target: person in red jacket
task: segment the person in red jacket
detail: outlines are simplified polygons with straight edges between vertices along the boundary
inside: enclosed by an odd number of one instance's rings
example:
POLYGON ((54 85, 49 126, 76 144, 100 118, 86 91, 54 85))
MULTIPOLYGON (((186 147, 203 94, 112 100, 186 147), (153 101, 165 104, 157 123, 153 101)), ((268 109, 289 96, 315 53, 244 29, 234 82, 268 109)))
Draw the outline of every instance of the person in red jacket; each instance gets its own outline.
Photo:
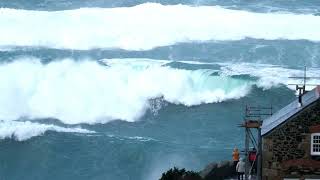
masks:
POLYGON ((256 157, 257 153, 255 148, 253 148, 253 150, 249 152, 249 161, 251 165, 252 169, 251 173, 252 171, 252 173, 256 173, 256 164, 257 166, 256 161, 256 157))

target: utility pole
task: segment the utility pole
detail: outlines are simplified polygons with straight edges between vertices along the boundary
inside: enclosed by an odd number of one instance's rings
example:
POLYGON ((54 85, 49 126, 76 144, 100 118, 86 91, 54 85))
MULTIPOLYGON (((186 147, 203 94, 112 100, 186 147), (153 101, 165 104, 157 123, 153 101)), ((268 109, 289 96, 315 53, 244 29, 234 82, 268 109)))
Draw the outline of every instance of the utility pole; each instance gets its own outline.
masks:
POLYGON ((257 160, 257 180, 261 180, 262 178, 262 142, 261 129, 261 125, 260 128, 257 128, 258 132, 258 146, 257 151, 258 149, 257 155, 258 153, 257 160))
POLYGON ((248 157, 249 151, 249 134, 248 130, 249 130, 246 126, 245 129, 245 180, 248 180, 249 176, 248 178, 249 170, 249 155, 248 157))
POLYGON ((257 168, 257 180, 261 180, 262 174, 262 142, 261 131, 262 121, 261 117, 264 116, 268 116, 272 115, 272 106, 270 107, 259 107, 246 106, 245 115, 245 119, 243 123, 238 126, 245 128, 245 180, 249 180, 249 175, 252 169, 250 168, 249 167, 249 153, 250 141, 257 151, 256 154, 256 163, 255 161, 257 168), (251 130, 251 129, 257 129, 257 135, 258 137, 256 139, 251 130))

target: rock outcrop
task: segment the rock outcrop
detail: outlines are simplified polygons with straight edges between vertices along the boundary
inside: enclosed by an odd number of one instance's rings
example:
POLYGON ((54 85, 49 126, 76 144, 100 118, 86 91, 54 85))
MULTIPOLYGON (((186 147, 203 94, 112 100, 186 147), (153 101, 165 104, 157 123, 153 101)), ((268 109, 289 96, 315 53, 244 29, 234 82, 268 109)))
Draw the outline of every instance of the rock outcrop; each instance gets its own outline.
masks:
POLYGON ((210 179, 219 180, 223 180, 225 179, 233 176, 236 175, 235 169, 232 161, 222 161, 218 163, 211 163, 205 167, 205 169, 199 172, 200 176, 205 180, 212 180, 210 179))

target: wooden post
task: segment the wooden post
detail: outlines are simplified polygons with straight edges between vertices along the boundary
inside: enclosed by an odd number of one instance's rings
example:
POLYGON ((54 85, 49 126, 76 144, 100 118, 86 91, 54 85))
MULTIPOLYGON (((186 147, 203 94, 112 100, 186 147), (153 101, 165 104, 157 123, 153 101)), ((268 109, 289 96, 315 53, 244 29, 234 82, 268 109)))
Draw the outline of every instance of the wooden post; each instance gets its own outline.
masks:
POLYGON ((245 163, 245 180, 248 180, 249 176, 249 160, 248 156, 249 148, 249 134, 248 130, 249 130, 246 126, 245 128, 245 161, 244 159, 245 163))
POLYGON ((261 180, 262 178, 262 143, 261 128, 258 128, 258 145, 257 156, 258 154, 257 159, 257 180, 261 180))

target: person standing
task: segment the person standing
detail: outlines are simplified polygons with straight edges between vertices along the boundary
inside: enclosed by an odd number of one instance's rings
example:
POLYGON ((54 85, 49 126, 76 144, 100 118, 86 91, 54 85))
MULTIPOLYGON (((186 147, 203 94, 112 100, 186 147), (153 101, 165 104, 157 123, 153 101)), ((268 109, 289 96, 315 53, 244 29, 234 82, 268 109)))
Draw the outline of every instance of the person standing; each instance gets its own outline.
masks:
POLYGON ((241 157, 240 160, 237 164, 236 166, 236 170, 238 175, 238 180, 243 180, 243 176, 245 171, 245 163, 241 157))
POLYGON ((256 168, 257 170, 256 166, 257 167, 256 161, 256 157, 257 153, 255 148, 253 148, 253 150, 249 152, 249 161, 252 169, 251 173, 255 174, 256 172, 256 168))
POLYGON ((238 162, 239 162, 239 156, 240 158, 239 153, 239 152, 237 148, 234 148, 232 155, 233 160, 233 164, 234 168, 235 169, 238 162))

